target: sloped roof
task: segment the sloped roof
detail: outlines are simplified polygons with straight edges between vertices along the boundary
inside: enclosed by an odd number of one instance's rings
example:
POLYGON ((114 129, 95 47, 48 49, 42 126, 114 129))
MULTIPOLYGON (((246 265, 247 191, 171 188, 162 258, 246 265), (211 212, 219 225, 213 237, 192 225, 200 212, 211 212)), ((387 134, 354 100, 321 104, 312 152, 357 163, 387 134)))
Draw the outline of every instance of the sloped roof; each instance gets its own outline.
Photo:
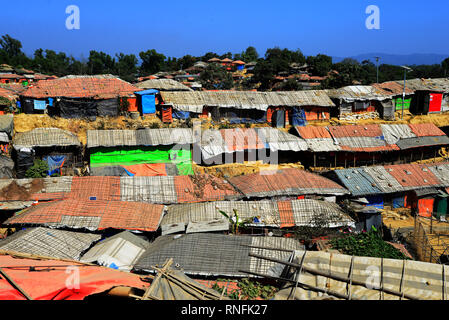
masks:
POLYGON ((137 230, 146 231, 157 231, 163 212, 163 206, 136 202, 107 201, 95 200, 69 200, 54 201, 37 205, 24 210, 19 214, 7 220, 5 224, 9 225, 14 224, 24 224, 41 225, 61 228, 66 227, 76 229, 101 230, 110 228, 117 229, 137 230))
POLYGON ((275 171, 271 171, 241 176, 233 177, 229 179, 230 183, 240 191, 247 197, 269 197, 281 195, 297 195, 316 194, 323 195, 330 194, 334 195, 347 193, 346 189, 334 182, 321 176, 302 170, 293 168, 275 171))
POLYGON ((237 210, 240 219, 244 221, 248 219, 253 222, 248 225, 257 226, 270 226, 279 228, 293 226, 313 226, 317 217, 327 222, 329 227, 338 227, 342 226, 353 225, 353 220, 342 211, 338 205, 329 202, 306 199, 301 200, 283 201, 224 201, 176 205, 169 206, 166 213, 161 222, 161 228, 167 225, 174 224, 184 224, 186 227, 189 223, 206 222, 221 220, 229 221, 219 211, 225 212, 229 216, 233 216, 233 209, 237 210), (253 219, 257 216, 257 222, 253 219))
POLYGON ((381 166, 377 166, 361 168, 334 170, 340 181, 351 193, 354 196, 381 194, 385 194, 430 188, 449 187, 449 168, 447 163, 439 163, 430 165, 418 164, 408 164, 381 166))
POLYGON ((329 98, 324 90, 304 90, 306 91, 266 92, 244 91, 203 91, 181 92, 161 92, 161 97, 165 104, 173 105, 174 108, 180 110, 201 113, 204 106, 208 106, 226 108, 249 109, 254 109, 266 111, 269 106, 287 106, 292 107, 311 106, 334 107, 336 106, 329 98))
POLYGON ((279 150, 284 151, 303 151, 307 150, 307 145, 303 140, 293 135, 277 129, 269 127, 263 128, 247 128, 225 129, 218 130, 210 129, 202 132, 200 147, 204 159, 208 159, 224 153, 230 153, 247 150, 264 149, 269 149, 274 152, 279 150))
POLYGON ((124 231, 111 237, 105 239, 98 243, 83 255, 80 261, 89 263, 96 262, 101 265, 110 267, 113 263, 117 269, 127 271, 131 270, 134 264, 145 251, 149 247, 150 243, 135 235, 128 231, 124 231))
POLYGON ((0 87, 0 97, 4 98, 10 101, 15 101, 18 97, 18 95, 12 90, 4 87, 0 87))
MULTIPOLYGON (((376 83, 372 84, 372 86, 381 92, 387 95, 392 95, 396 96, 398 95, 402 95, 404 90, 404 85, 399 83, 399 82, 394 81, 390 81, 388 82, 380 83, 376 83)), ((408 95, 414 94, 414 90, 411 89, 406 86, 405 89, 405 94, 408 95)))
POLYGON ((141 89, 155 89, 161 91, 193 91, 192 89, 177 81, 170 79, 151 79, 135 84, 135 86, 141 89))
POLYGON ((39 82, 28 87, 26 91, 21 94, 26 97, 41 99, 39 98, 57 97, 80 98, 105 99, 109 99, 121 96, 127 96, 131 95, 136 91, 142 90, 123 80, 111 75, 101 75, 97 76, 68 76, 52 80, 39 81, 39 82))
POLYGON ((98 147, 138 146, 155 146, 159 145, 188 144, 193 144, 193 138, 192 129, 184 128, 172 128, 152 129, 131 130, 87 130, 87 148, 98 147))
MULTIPOLYGON (((150 285, 146 282, 142 281, 138 275, 118 271, 111 268, 96 266, 85 267, 85 264, 74 261, 69 262, 60 260, 55 260, 40 258, 39 260, 30 258, 18 257, 2 254, 0 257, 0 263, 3 272, 11 279, 33 300, 81 300, 90 295, 107 291, 118 286, 126 286, 140 289, 144 289, 150 285), (75 268, 77 268, 79 283, 79 289, 70 288, 68 280, 70 279, 70 273, 73 274, 75 268), (72 267, 68 269, 68 263, 72 267)), ((0 300, 26 300, 26 298, 3 277, 0 280, 0 300)))
MULTIPOLYGON (((440 92, 449 93, 449 78, 436 78, 434 79, 412 79, 406 80, 406 87, 414 91, 427 91, 440 92)), ((396 81, 398 84, 403 85, 403 81, 396 81)))
POLYGON ((175 264, 179 264, 186 275, 205 275, 237 277, 249 277, 246 273, 241 272, 240 270, 245 270, 262 273, 266 274, 276 264, 268 261, 262 261, 249 257, 249 253, 261 254, 270 256, 280 260, 285 260, 290 256, 291 252, 256 248, 254 247, 267 247, 275 249, 292 250, 303 247, 297 240, 289 238, 263 237, 211 234, 200 234, 189 234, 178 236, 169 235, 158 237, 146 251, 135 265, 134 269, 153 273, 152 266, 161 265, 169 258, 173 258, 175 264))
POLYGON ((37 147, 69 146, 80 146, 81 144, 77 136, 69 131, 64 130, 57 128, 36 128, 30 131, 21 133, 17 133, 14 137, 13 144, 15 148, 28 147, 28 148, 37 147))
POLYGON ((341 99, 347 102, 361 101, 370 100, 382 100, 391 99, 393 95, 389 94, 382 90, 382 91, 372 86, 354 85, 356 86, 348 86, 337 89, 331 89, 325 90, 330 98, 341 99))
POLYGON ((59 259, 64 259, 79 260, 82 253, 86 250, 95 242, 101 239, 101 235, 96 234, 76 232, 53 229, 38 227, 19 231, 8 237, 0 242, 0 250, 5 251, 17 252, 49 257, 59 259))

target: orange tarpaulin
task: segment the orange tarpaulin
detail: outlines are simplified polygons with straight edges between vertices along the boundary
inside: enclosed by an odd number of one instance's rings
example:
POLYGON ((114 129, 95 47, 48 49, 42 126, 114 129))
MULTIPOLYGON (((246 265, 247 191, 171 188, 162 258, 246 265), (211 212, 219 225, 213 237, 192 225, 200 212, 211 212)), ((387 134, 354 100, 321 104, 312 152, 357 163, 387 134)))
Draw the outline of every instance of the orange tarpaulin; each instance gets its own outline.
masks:
POLYGON ((430 199, 419 199, 418 202, 418 214, 423 217, 431 217, 433 210, 434 203, 434 199, 432 198, 430 199))
MULTIPOLYGON (((117 286, 123 286, 144 289, 150 285, 142 281, 138 275, 115 270, 110 268, 98 266, 89 266, 74 262, 69 262, 57 260, 40 260, 15 258, 8 255, 0 255, 0 265, 4 274, 5 274, 19 286, 21 290, 33 300, 81 300, 90 295, 107 291, 117 286)), ((27 298, 2 275, 0 278, 0 300, 26 300, 27 298)))
POLYGON ((136 176, 167 176, 166 167, 164 163, 156 163, 154 164, 139 164, 135 165, 123 166, 122 167, 136 176))

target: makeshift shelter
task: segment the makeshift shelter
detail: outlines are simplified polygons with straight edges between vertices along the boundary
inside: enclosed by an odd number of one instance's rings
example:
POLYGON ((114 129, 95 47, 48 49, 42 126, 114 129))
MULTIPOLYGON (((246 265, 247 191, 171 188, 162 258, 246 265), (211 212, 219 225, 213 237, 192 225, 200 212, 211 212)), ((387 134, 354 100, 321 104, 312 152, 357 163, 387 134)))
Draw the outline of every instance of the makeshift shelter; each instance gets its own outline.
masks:
POLYGON ((327 196, 340 196, 348 194, 348 191, 343 187, 335 182, 316 174, 311 173, 300 169, 290 168, 292 169, 274 170, 269 170, 259 173, 233 177, 228 180, 237 190, 243 193, 245 197, 250 199, 255 198, 291 197, 306 196, 310 197, 327 196))
POLYGON ((330 89, 326 90, 327 95, 335 102, 339 111, 337 115, 339 119, 350 118, 352 113, 370 113, 377 112, 384 120, 394 120, 394 108, 391 102, 392 94, 386 92, 378 89, 372 86, 363 86, 359 85, 357 86, 348 86, 337 89, 330 89))
POLYGON ((47 112, 51 115, 56 115, 65 118, 87 118, 93 120, 98 116, 117 116, 121 111, 120 100, 128 98, 135 99, 134 92, 140 91, 140 89, 112 75, 97 75, 93 76, 68 76, 52 80, 38 82, 37 84, 30 87, 20 95, 24 113, 42 113, 47 112))
MULTIPOLYGON (((272 116, 275 111, 286 119, 285 123, 293 121, 291 117, 293 108, 304 110, 306 115, 306 120, 311 120, 322 119, 322 108, 325 108, 325 113, 330 114, 330 108, 336 107, 324 91, 314 90, 309 90, 305 91, 271 92, 237 91, 213 91, 191 92, 161 92, 161 98, 164 106, 170 105, 175 110, 185 112, 193 113, 197 115, 202 114, 206 115, 210 114, 213 120, 218 120, 227 119, 232 123, 253 122, 251 123, 265 122, 272 123, 272 116)), ((327 115, 325 119, 330 119, 327 115)))
POLYGON ((101 235, 89 233, 76 232, 61 230, 38 227, 19 231, 9 236, 5 239, 0 241, 0 251, 20 253, 42 256, 58 259, 62 259, 79 260, 83 252, 90 248, 93 243, 101 239, 101 235))
POLYGON ((47 202, 28 208, 4 222, 5 225, 39 225, 57 228, 86 229, 92 231, 109 229, 128 230, 136 230, 152 232, 157 231, 163 212, 163 206, 138 202, 109 201, 95 200, 65 199, 65 200, 47 202))
POLYGON ((180 232, 193 233, 200 232, 223 231, 229 231, 231 227, 229 219, 224 216, 221 211, 226 213, 231 218, 234 214, 233 210, 237 210, 240 221, 245 222, 245 228, 280 228, 305 226, 312 227, 317 226, 318 222, 323 222, 322 227, 336 228, 339 227, 354 227, 354 221, 349 216, 345 214, 337 204, 329 202, 306 199, 302 200, 280 201, 226 201, 173 205, 169 206, 161 222, 162 235, 180 232))
MULTIPOLYGON (((392 102, 394 106, 393 111, 410 110, 411 101, 415 91, 407 87, 404 88, 404 84, 397 81, 388 81, 390 82, 378 83, 372 84, 373 87, 388 95, 389 94, 393 95, 392 102), (405 92, 405 97, 404 95, 405 92)), ((394 114, 393 117, 394 120, 394 114)))
POLYGON ((170 79, 151 79, 136 83, 135 86, 141 89, 146 90, 153 89, 159 91, 192 91, 192 89, 181 83, 177 81, 170 79))
POLYGON ((2 252, 0 256, 1 273, 0 282, 0 300, 82 300, 90 295, 102 293, 106 292, 116 287, 122 287, 135 288, 141 290, 145 290, 150 283, 142 281, 140 276, 104 267, 89 265, 69 260, 58 260, 30 255, 8 255, 2 252), (73 275, 77 272, 77 282, 75 282, 73 275))
MULTIPOLYGON (((286 278, 287 282, 282 290, 276 294, 275 300, 312 300, 321 298, 351 300, 447 300, 447 292, 448 286, 445 276, 449 270, 449 266, 410 260, 403 260, 369 257, 360 257, 322 251, 304 251, 298 250, 293 253, 289 264, 282 262, 282 278, 286 278)), ((269 278, 274 279, 279 276, 269 278)))
MULTIPOLYGON (((406 88, 415 92, 410 105, 410 113, 417 114, 439 113, 449 110, 448 100, 449 94, 449 78, 439 78, 435 79, 414 79, 406 80, 406 88)), ((399 84, 403 85, 402 81, 395 81, 399 84)))
POLYGON ((128 231, 124 231, 111 237, 109 237, 99 242, 83 255, 80 261, 91 263, 95 262, 100 265, 124 271, 130 271, 133 267, 134 264, 145 251, 151 243, 128 231))
POLYGON ((241 270, 248 270, 256 272, 265 273, 275 266, 275 263, 263 261, 258 263, 248 255, 254 253, 264 254, 283 260, 290 256, 292 251, 303 248, 299 241, 289 238, 243 236, 233 235, 207 234, 197 233, 199 234, 171 235, 161 236, 156 239, 141 257, 134 266, 134 270, 155 273, 153 266, 163 264, 168 258, 173 258, 174 264, 187 275, 242 277, 248 276, 241 270))
POLYGON ((89 154, 90 164, 90 168, 107 167, 123 167, 130 176, 149 176, 186 175, 193 174, 191 145, 193 144, 193 137, 191 129, 176 128, 170 129, 166 128, 164 129, 117 130, 89 130, 87 133, 87 149, 89 154))
POLYGON ((283 131, 267 127, 265 128, 243 128, 217 130, 209 129, 201 132, 201 140, 198 146, 200 150, 196 155, 199 157, 194 159, 196 163, 211 164, 218 164, 260 160, 264 162, 272 162, 272 164, 276 164, 280 162, 291 153, 295 153, 291 157, 297 156, 297 152, 307 150, 307 144, 297 137, 283 131))
POLYGON ((18 178, 24 178, 27 170, 33 165, 34 159, 40 159, 47 162, 49 169, 48 174, 51 175, 55 173, 64 174, 67 169, 73 170, 76 167, 80 167, 83 165, 81 151, 81 144, 77 136, 71 132, 55 128, 37 128, 30 131, 16 134, 13 140, 13 145, 15 153, 13 156, 16 161, 16 169, 18 178))

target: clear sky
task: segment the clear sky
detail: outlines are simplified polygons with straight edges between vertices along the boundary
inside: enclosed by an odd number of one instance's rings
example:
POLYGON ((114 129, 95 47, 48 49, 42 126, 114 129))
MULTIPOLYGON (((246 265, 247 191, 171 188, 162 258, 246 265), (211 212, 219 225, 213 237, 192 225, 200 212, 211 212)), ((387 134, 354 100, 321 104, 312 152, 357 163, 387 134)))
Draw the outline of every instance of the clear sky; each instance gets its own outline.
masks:
POLYGON ((9 34, 22 42, 24 51, 29 55, 39 48, 63 51, 76 57, 88 57, 90 49, 114 54, 119 52, 136 54, 147 49, 154 49, 168 56, 180 57, 186 54, 199 55, 212 51, 222 54, 226 52, 238 53, 250 46, 255 46, 261 56, 266 49, 276 46, 302 50, 307 56, 322 53, 334 56, 347 56, 375 52, 398 54, 426 53, 449 54, 449 0, 415 0, 267 0, 228 0, 224 1, 202 0, 123 0, 119 1, 105 0, 26 0, 22 1, 2 1, 0 13, 0 35, 9 34), (80 10, 80 30, 67 30, 65 22, 68 16, 65 12, 67 5, 77 5, 80 10), (368 30, 364 24, 368 16, 365 12, 368 5, 377 5, 380 10, 380 30, 368 30))

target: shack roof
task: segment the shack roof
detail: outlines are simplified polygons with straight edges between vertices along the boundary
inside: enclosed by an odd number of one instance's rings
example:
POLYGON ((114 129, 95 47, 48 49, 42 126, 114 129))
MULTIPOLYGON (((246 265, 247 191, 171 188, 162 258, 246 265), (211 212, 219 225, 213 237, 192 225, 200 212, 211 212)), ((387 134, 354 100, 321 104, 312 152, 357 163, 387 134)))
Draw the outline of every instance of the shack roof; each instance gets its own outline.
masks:
POLYGON ((148 146, 169 145, 180 144, 184 145, 193 143, 193 137, 192 130, 187 128, 172 128, 152 129, 131 130, 87 130, 87 148, 98 147, 108 147, 131 146, 148 146))
POLYGON ((26 97, 39 99, 53 97, 81 98, 102 99, 109 99, 124 96, 129 96, 134 94, 134 92, 142 90, 112 75, 98 75, 96 76, 68 76, 52 80, 44 80, 30 86, 28 88, 22 95, 26 97))
POLYGON ((128 231, 124 231, 111 237, 105 239, 98 243, 83 255, 80 261, 90 263, 95 262, 101 265, 109 267, 113 264, 120 270, 128 271, 131 270, 134 264, 145 251, 149 247, 150 243, 128 231))
POLYGON ((307 145, 303 140, 293 135, 277 129, 269 127, 263 128, 247 128, 225 129, 218 130, 212 129, 206 130, 202 132, 200 147, 204 159, 208 159, 226 153, 232 153, 246 150, 269 149, 274 152, 279 150, 284 151, 303 151, 307 150, 307 145))
POLYGON ((326 92, 330 98, 340 99, 349 102, 360 101, 373 100, 377 100, 381 101, 384 100, 391 99, 393 95, 392 94, 388 94, 372 86, 366 85, 365 86, 359 85, 353 86, 348 86, 337 89, 330 89, 326 90, 326 92))
POLYGON ((30 148, 35 147, 44 147, 65 146, 63 147, 72 146, 80 146, 81 143, 76 135, 68 131, 57 128, 35 128, 33 130, 21 133, 17 133, 14 137, 13 144, 16 149, 19 148, 26 147, 30 148))
MULTIPOLYGON (((15 256, 3 254, 0 255, 0 264, 4 272, 11 279, 33 300, 81 300, 90 295, 107 291, 118 286, 126 286, 141 289, 145 289, 150 285, 146 282, 142 281, 138 275, 122 272, 109 268, 97 266, 83 267, 87 265, 74 261, 53 260, 46 258, 27 258, 27 256, 15 256), (67 269, 68 264, 74 267, 78 267, 79 277, 79 289, 68 288, 67 283, 68 278, 67 269)), ((0 300, 25 300, 28 299, 15 288, 3 277, 0 280, 0 300)))
POLYGON ((14 101, 18 99, 18 94, 12 90, 5 87, 0 87, 0 98, 3 98, 9 100, 10 102, 14 101))
POLYGON ((149 272, 154 272, 152 267, 156 265, 162 265, 168 258, 173 258, 175 264, 179 264, 185 273, 189 275, 221 276, 238 277, 247 277, 249 275, 240 271, 245 270, 267 274, 277 263, 266 261, 259 261, 249 256, 250 253, 266 255, 281 260, 287 259, 292 253, 286 250, 293 250, 302 248, 302 246, 297 240, 290 238, 264 237, 211 234, 197 233, 199 234, 187 234, 179 236, 167 235, 158 237, 145 252, 135 265, 133 269, 149 272), (254 247, 266 247, 273 248, 273 250, 256 248, 254 247), (282 249, 286 251, 274 250, 276 249, 282 249))
POLYGON ((199 113, 203 112, 203 107, 208 106, 225 108, 248 109, 254 109, 266 111, 269 106, 284 106, 293 107, 310 106, 335 107, 335 104, 330 100, 325 91, 321 90, 306 90, 304 91, 274 92, 235 91, 218 91, 214 92, 210 91, 174 92, 161 92, 161 97, 165 104, 172 105, 175 109, 199 113))
POLYGON ((161 224, 161 228, 174 224, 187 226, 187 234, 189 230, 188 224, 202 222, 204 223, 223 220, 228 221, 219 211, 222 211, 231 216, 233 215, 233 209, 237 210, 240 219, 252 221, 248 225, 256 227, 264 227, 266 226, 279 228, 297 226, 314 226, 317 220, 324 221, 328 224, 328 227, 355 226, 353 220, 341 210, 339 206, 334 203, 308 199, 303 200, 281 201, 220 201, 213 203, 200 203, 176 205, 168 206, 167 213, 163 218, 161 224))
POLYGON ((87 229, 93 231, 111 228, 118 229, 149 231, 157 231, 163 212, 164 206, 137 202, 90 200, 66 199, 68 200, 55 201, 39 204, 26 209, 19 214, 9 219, 4 223, 7 225, 41 225, 59 228, 87 229))
POLYGON ((147 90, 148 89, 155 89, 161 91, 193 91, 192 89, 177 81, 170 79, 150 79, 136 84, 134 85, 138 88, 147 90))
POLYGON ((101 235, 88 233, 76 232, 39 227, 37 228, 30 228, 16 232, 0 242, 0 251, 17 252, 49 257, 59 259, 64 259, 79 260, 83 252, 88 249, 95 242, 101 239, 101 235))
MULTIPOLYGON (((412 79, 406 80, 406 87, 414 91, 425 91, 438 92, 449 93, 449 78, 436 78, 434 79, 412 79)), ((398 84, 403 85, 403 81, 396 81, 398 84)))
POLYGON ((318 195, 343 195, 348 193, 348 191, 336 183, 319 175, 295 168, 290 169, 267 171, 254 174, 233 177, 229 179, 230 183, 240 191, 247 197, 269 197, 283 195, 292 195, 290 196, 315 194, 318 195))
MULTIPOLYGON (((399 82, 394 81, 390 81, 388 82, 380 83, 376 83, 372 84, 373 87, 383 93, 387 95, 391 95, 395 96, 402 95, 404 90, 404 85, 399 83, 399 82)), ((414 94, 414 90, 411 89, 406 86, 405 89, 405 93, 406 95, 410 95, 414 94)))
POLYGON ((381 194, 386 194, 431 188, 449 187, 449 170, 447 163, 432 164, 434 165, 414 164, 407 164, 383 166, 376 166, 363 168, 343 169, 334 171, 338 177, 340 182, 350 191, 353 196, 357 196, 381 194))

